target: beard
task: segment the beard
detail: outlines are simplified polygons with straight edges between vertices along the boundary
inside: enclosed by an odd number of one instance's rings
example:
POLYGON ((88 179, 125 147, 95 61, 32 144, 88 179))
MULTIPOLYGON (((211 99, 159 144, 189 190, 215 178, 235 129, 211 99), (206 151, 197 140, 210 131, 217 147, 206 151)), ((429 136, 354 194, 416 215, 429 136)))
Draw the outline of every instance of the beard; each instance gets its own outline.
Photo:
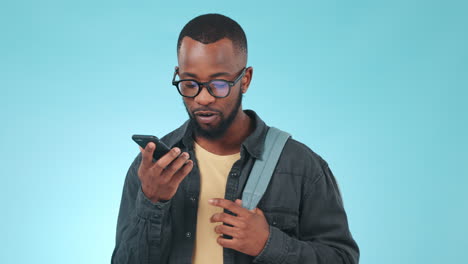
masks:
POLYGON ((212 139, 217 139, 221 138, 232 124, 237 114, 242 103, 242 99, 243 95, 242 93, 242 89, 239 89, 239 92, 237 100, 231 112, 226 117, 222 112, 206 107, 202 109, 196 109, 197 111, 202 110, 217 112, 219 114, 220 120, 219 124, 215 127, 212 127, 208 129, 203 128, 197 121, 195 117, 193 112, 190 112, 187 106, 184 101, 184 105, 189 116, 191 125, 194 129, 195 134, 204 138, 214 140, 212 139))

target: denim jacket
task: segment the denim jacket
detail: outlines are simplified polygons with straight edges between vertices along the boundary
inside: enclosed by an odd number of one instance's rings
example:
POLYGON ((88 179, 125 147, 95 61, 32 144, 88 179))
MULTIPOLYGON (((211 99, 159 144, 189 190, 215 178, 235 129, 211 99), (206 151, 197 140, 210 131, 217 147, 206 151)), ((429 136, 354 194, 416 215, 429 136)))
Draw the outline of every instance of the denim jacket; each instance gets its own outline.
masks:
MULTIPOLYGON (((224 264, 265 263, 357 264, 359 259, 359 249, 350 232, 341 196, 335 179, 326 162, 319 156, 302 143, 290 138, 286 143, 267 189, 258 206, 264 212, 270 227, 270 235, 262 252, 257 256, 250 256, 231 249, 223 248, 224 264)), ((141 153, 136 157, 129 169, 125 180, 118 219, 115 248, 112 255, 112 264, 137 263, 145 264, 168 263, 191 263, 195 242, 198 201, 200 189, 200 177, 193 145, 193 128, 189 121, 161 139, 169 146, 178 147, 183 151, 187 151, 194 162, 194 167, 180 185, 174 197, 169 201, 153 203, 142 192, 137 172, 141 161, 141 153)), ((254 121, 255 129, 241 145, 240 154, 241 158, 235 162, 228 176, 225 192, 225 199, 233 200, 242 198, 242 192, 254 163, 262 155, 264 141, 268 127, 252 110, 245 111, 254 121)))

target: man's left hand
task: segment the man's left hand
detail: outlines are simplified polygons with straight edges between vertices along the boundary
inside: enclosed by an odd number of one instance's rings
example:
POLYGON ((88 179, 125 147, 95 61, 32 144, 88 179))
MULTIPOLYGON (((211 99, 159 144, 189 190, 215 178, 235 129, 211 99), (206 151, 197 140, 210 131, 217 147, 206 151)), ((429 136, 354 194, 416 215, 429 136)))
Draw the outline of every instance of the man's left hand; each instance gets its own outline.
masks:
POLYGON ((227 235, 232 237, 232 239, 226 239, 221 236, 217 238, 217 243, 226 248, 230 248, 248 255, 255 256, 259 255, 265 246, 269 236, 269 225, 263 212, 258 208, 251 210, 247 210, 241 206, 241 200, 237 200, 234 202, 224 199, 210 199, 209 203, 214 206, 220 207, 228 210, 237 215, 235 216, 225 213, 218 213, 213 215, 210 220, 212 223, 217 222, 225 223, 233 226, 232 227, 222 224, 215 227, 215 233, 222 235, 227 235))

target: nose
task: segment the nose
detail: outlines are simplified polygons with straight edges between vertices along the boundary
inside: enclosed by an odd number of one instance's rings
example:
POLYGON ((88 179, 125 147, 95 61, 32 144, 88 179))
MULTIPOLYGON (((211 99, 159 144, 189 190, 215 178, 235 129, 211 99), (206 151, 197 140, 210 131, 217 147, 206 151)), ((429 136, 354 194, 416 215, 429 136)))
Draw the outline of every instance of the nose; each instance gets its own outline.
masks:
POLYGON ((211 95, 208 90, 209 89, 204 86, 200 87, 201 90, 199 94, 194 98, 195 102, 201 105, 208 105, 212 104, 215 100, 216 98, 211 95))

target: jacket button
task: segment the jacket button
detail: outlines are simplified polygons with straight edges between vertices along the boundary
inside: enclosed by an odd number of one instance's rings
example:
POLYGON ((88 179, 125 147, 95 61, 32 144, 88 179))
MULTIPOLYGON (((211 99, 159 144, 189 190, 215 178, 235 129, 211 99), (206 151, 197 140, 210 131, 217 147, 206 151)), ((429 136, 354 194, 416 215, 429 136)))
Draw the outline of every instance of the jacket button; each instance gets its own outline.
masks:
POLYGON ((186 232, 185 236, 188 238, 190 238, 192 234, 190 233, 192 232, 186 232))

